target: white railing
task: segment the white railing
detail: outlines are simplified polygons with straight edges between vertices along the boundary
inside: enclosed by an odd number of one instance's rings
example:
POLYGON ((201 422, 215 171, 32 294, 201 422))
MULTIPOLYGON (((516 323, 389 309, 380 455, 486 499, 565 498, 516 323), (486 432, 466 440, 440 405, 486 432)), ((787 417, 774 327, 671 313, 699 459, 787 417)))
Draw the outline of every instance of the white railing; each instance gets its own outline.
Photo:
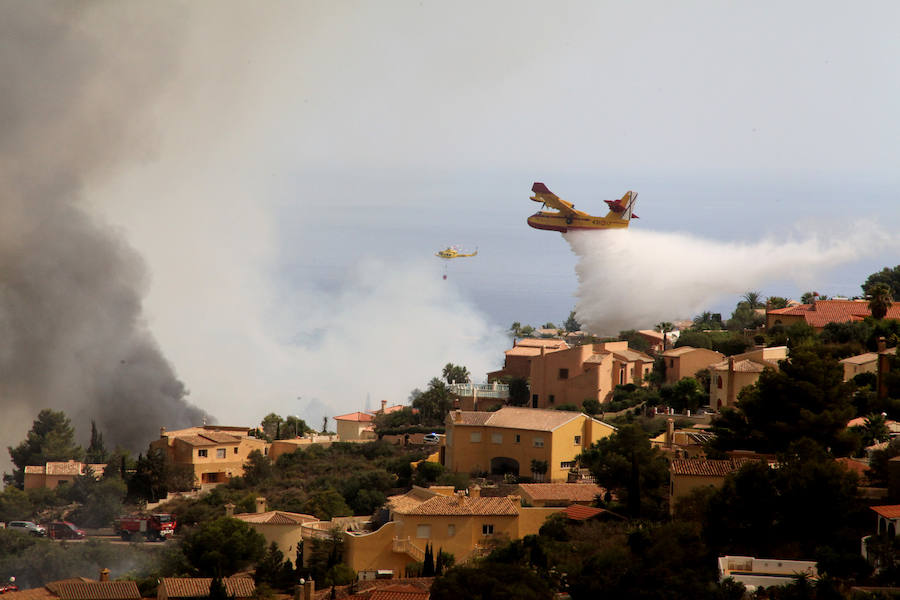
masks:
POLYGON ((425 551, 412 543, 409 537, 401 539, 395 536, 392 541, 392 551, 396 553, 404 553, 415 559, 417 561, 423 561, 425 556, 425 551))
POLYGON ((497 383, 483 384, 459 383, 455 383, 449 385, 451 393, 461 397, 496 398, 502 398, 504 399, 509 397, 509 385, 497 383))

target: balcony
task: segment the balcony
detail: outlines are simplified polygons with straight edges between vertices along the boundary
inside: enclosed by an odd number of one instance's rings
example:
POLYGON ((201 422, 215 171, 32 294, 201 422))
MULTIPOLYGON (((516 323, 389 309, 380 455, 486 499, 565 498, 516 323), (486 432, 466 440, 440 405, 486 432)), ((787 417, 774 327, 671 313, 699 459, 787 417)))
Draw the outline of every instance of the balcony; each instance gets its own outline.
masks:
POLYGON ((509 385, 496 383, 482 384, 460 383, 450 384, 450 392, 459 397, 489 398, 500 399, 509 399, 509 385))

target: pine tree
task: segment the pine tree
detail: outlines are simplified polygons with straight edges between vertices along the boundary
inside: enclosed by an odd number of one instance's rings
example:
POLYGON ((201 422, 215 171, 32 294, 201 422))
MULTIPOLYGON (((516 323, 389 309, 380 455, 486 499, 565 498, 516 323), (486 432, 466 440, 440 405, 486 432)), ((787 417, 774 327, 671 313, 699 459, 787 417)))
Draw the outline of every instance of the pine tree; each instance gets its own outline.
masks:
POLYGON ((440 577, 443 573, 444 567, 444 553, 440 547, 435 561, 435 575, 440 577))
POLYGON ((102 434, 98 430, 95 421, 91 419, 91 437, 89 446, 85 454, 85 462, 92 464, 103 464, 107 462, 109 458, 109 453, 105 447, 102 434))

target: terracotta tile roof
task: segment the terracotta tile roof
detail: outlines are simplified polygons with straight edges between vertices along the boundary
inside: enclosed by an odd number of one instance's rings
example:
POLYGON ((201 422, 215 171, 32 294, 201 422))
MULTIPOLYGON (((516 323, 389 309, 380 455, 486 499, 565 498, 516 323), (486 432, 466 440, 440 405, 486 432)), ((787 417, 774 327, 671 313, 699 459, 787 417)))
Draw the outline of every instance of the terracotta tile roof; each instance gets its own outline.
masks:
POLYGON ((645 337, 651 338, 656 340, 661 343, 663 339, 663 334, 654 330, 648 330, 644 329, 642 330, 638 330, 637 333, 645 337))
MULTIPOLYGON (((543 431, 551 431, 569 422, 582 416, 582 413, 565 411, 514 407, 504 407, 497 411, 489 413, 485 412, 461 411, 462 419, 458 424, 467 425, 483 425, 493 427, 543 431)), ((454 416, 451 411, 451 421, 454 416)))
POLYGON ((560 339, 537 338, 523 338, 515 341, 515 347, 534 347, 541 348, 539 347, 556 348, 568 348, 568 344, 560 339))
POLYGON ((347 414, 333 417, 334 420, 357 422, 370 422, 374 420, 374 416, 370 414, 361 412, 355 412, 347 414))
POLYGON ((836 461, 844 466, 849 470, 857 474, 860 479, 865 479, 867 476, 867 472, 869 469, 869 465, 864 461, 847 457, 836 458, 836 461))
POLYGON ((97 580, 83 577, 76 577, 74 578, 69 578, 55 581, 45 584, 45 588, 54 595, 58 595, 60 584, 73 583, 90 583, 97 582, 97 580))
POLYGON ((574 502, 591 502, 598 496, 602 496, 606 490, 594 484, 572 483, 538 483, 534 484, 518 484, 524 495, 536 501, 545 501, 562 500, 574 502))
POLYGON ((680 347, 668 350, 662 353, 662 356, 672 358, 681 356, 688 353, 699 350, 704 350, 693 347, 687 346, 680 346, 680 347))
POLYGON ((626 350, 617 350, 613 352, 615 357, 626 362, 633 362, 640 361, 653 363, 653 359, 648 355, 636 350, 628 349, 626 350))
POLYGON ((869 352, 858 355, 845 358, 840 360, 839 362, 847 364, 855 364, 860 365, 869 363, 877 361, 878 356, 878 352, 869 352))
MULTIPOLYGON (((194 598, 205 597, 209 595, 209 589, 212 579, 208 578, 163 578, 161 584, 169 598, 194 598)), ((239 598, 248 598, 255 595, 255 583, 251 577, 230 577, 224 579, 227 595, 239 598)))
POLYGON ((882 505, 880 506, 875 506, 869 507, 874 511, 881 516, 890 519, 892 519, 900 517, 900 505, 882 505))
MULTIPOLYGON (((842 322, 859 321, 870 315, 868 300, 819 300, 812 304, 800 304, 796 306, 780 309, 769 310, 767 314, 771 315, 802 316, 809 325, 816 328, 822 328, 830 322, 842 322)), ((900 304, 894 303, 888 310, 884 318, 893 319, 900 319, 900 304)))
POLYGON ((107 581, 99 582, 58 583, 58 596, 60 600, 139 600, 141 596, 135 581, 107 581))
POLYGON ((49 600, 57 597, 49 590, 45 587, 40 587, 38 588, 29 588, 14 592, 8 592, 3 595, 3 600, 49 600))
POLYGON ((242 513, 233 515, 235 518, 247 523, 262 524, 289 525, 299 525, 314 521, 320 521, 317 517, 311 515, 305 514, 281 511, 276 510, 259 513, 242 513))
POLYGON ((585 364, 601 364, 613 354, 609 352, 600 352, 598 353, 594 353, 587 357, 584 361, 585 364))
MULTIPOLYGON (((757 373, 762 373, 766 366, 757 362, 748 359, 734 362, 734 372, 757 373)), ((729 371, 729 361, 725 360, 709 367, 711 370, 720 371, 729 371)))
POLYGON ((430 596, 430 592, 410 585, 392 585, 374 590, 369 596, 369 600, 427 600, 430 596))
POLYGON ((177 436, 175 439, 180 442, 184 443, 191 446, 213 446, 218 444, 204 436, 196 435, 184 435, 182 436, 177 436))
POLYGON ((513 516, 518 514, 517 504, 506 497, 484 497, 436 496, 418 505, 408 512, 399 514, 446 516, 476 515, 483 516, 513 516))
POLYGON ((605 512, 605 509, 574 504, 566 508, 563 512, 569 519, 582 521, 594 517, 605 512))
POLYGON ((689 476, 724 477, 737 470, 754 459, 742 458, 735 458, 733 459, 716 460, 704 459, 680 459, 672 460, 670 464, 671 471, 674 475, 689 476))
POLYGON ((216 443, 222 444, 226 443, 230 444, 235 443, 239 443, 242 439, 233 435, 227 433, 215 431, 209 431, 199 434, 201 437, 206 438, 216 443))

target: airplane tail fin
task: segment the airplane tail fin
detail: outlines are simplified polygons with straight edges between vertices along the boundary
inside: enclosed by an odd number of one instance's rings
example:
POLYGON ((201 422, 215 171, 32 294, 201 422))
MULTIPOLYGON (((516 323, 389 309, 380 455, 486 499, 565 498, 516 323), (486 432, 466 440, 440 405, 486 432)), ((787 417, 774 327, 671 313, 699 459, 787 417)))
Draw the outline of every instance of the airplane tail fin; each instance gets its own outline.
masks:
POLYGON ((609 206, 610 210, 606 218, 628 221, 632 218, 640 218, 632 212, 638 194, 632 191, 627 191, 622 198, 617 200, 604 200, 609 206))

